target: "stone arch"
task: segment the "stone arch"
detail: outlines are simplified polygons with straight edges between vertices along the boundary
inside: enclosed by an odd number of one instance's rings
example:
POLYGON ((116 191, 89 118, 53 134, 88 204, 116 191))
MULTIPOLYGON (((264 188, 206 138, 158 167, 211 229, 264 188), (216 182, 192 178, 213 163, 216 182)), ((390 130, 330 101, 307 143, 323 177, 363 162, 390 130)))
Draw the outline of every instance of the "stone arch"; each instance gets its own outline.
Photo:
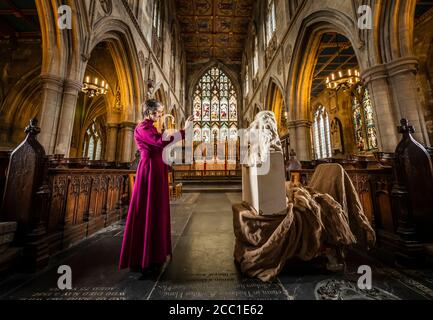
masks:
POLYGON ((300 159, 304 160, 311 159, 311 111, 310 98, 316 61, 316 52, 318 52, 321 41, 322 35, 326 33, 338 33, 346 37, 352 45, 361 71, 368 68, 368 64, 367 51, 363 50, 359 36, 359 30, 355 18, 337 10, 329 10, 327 9, 314 12, 305 18, 301 23, 297 38, 294 44, 293 53, 290 61, 286 85, 287 90, 286 95, 286 103, 289 107, 288 114, 288 122, 290 134, 293 138, 292 143, 300 159), (311 54, 304 54, 307 52, 311 54))
MULTIPOLYGON (((88 56, 99 43, 106 42, 110 51, 111 56, 114 62, 119 81, 119 85, 121 89, 122 100, 126 107, 122 115, 123 121, 127 121, 136 122, 140 117, 140 106, 144 100, 145 94, 144 82, 140 71, 141 69, 136 45, 130 28, 122 21, 111 17, 107 17, 102 19, 95 25, 94 36, 89 47, 88 56)), ((82 68, 80 78, 83 79, 86 68, 82 68)))
POLYGON ((298 34, 298 38, 295 43, 288 74, 286 87, 291 89, 286 92, 286 102, 289 107, 289 119, 293 121, 298 120, 308 120, 310 108, 309 104, 314 68, 316 64, 316 54, 310 54, 306 55, 305 52, 313 53, 318 51, 322 34, 329 32, 336 32, 342 34, 351 42, 361 70, 363 70, 368 67, 366 59, 360 59, 362 55, 361 49, 356 45, 358 42, 357 26, 354 20, 347 15, 341 12, 328 10, 322 10, 314 13, 304 19, 298 34))
POLYGON ((267 110, 274 112, 280 134, 284 132, 286 128, 284 121, 285 113, 287 111, 287 107, 285 103, 284 95, 284 91, 282 88, 281 84, 278 80, 271 76, 267 89, 266 100, 265 105, 267 110))
POLYGON ((41 85, 39 76, 41 71, 40 66, 26 73, 16 84, 15 84, 6 97, 0 108, 0 114, 1 122, 5 125, 7 129, 0 138, 1 143, 8 143, 14 146, 24 139, 25 136, 24 129, 28 124, 28 120, 38 115, 40 111, 41 93, 41 85))
MULTIPOLYGON (((82 154, 86 132, 86 131, 95 119, 99 120, 103 119, 102 123, 96 122, 104 126, 105 126, 106 120, 106 105, 107 107, 106 97, 99 96, 92 101, 88 101, 90 107, 84 115, 83 119, 74 135, 74 138, 79 141, 75 141, 75 156, 79 158, 82 154)), ((106 138, 105 131, 103 131, 101 136, 103 149, 102 152, 102 158, 104 158, 104 153, 106 146, 106 138)), ((82 99, 77 102, 84 104, 86 97, 83 95, 78 98, 82 99)))
POLYGON ((370 44, 374 50, 372 65, 388 63, 395 60, 406 57, 413 57, 414 53, 413 41, 414 35, 414 19, 417 0, 396 1, 392 0, 384 0, 374 6, 374 24, 379 27, 375 28, 373 35, 369 40, 370 44))
POLYGON ((85 6, 81 0, 70 0, 64 1, 57 0, 53 1, 35 1, 41 29, 43 48, 41 75, 53 75, 61 79, 69 79, 72 81, 81 81, 79 72, 82 64, 80 43, 83 36, 85 26, 83 20, 87 19, 72 19, 72 30, 61 30, 58 26, 58 8, 65 4, 71 7, 72 12, 76 12, 82 16, 87 16, 85 6), (81 25, 77 25, 78 21, 81 21, 81 25))

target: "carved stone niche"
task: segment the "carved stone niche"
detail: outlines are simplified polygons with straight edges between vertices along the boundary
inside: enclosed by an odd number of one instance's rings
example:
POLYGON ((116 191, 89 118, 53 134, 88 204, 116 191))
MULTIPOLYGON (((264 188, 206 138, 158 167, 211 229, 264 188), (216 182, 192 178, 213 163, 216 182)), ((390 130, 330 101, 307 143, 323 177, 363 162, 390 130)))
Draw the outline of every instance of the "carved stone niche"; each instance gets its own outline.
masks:
POLYGON ((111 15, 113 7, 112 2, 112 0, 99 0, 101 7, 103 11, 107 16, 111 15))
POLYGON ((23 241, 25 236, 36 227, 40 220, 37 199, 36 195, 43 182, 43 177, 45 161, 45 151, 36 138, 37 134, 41 131, 37 126, 37 119, 32 119, 29 125, 25 130, 27 135, 24 141, 12 152, 8 169, 2 207, 0 213, 0 221, 13 221, 18 223, 17 234, 16 239, 18 244, 23 241))
POLYGON ((273 58, 277 49, 278 44, 277 43, 277 38, 275 34, 274 35, 270 41, 266 49, 265 55, 266 59, 266 66, 270 66, 269 65, 273 58))

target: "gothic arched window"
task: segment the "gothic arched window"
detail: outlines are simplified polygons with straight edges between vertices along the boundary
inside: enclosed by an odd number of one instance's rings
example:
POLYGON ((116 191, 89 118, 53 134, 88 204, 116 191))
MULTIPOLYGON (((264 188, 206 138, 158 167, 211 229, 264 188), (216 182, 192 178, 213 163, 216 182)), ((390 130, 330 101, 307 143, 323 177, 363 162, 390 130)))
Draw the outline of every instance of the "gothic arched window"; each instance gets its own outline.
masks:
POLYGON ((319 106, 316 111, 314 115, 313 129, 314 145, 315 159, 323 159, 332 157, 331 141, 329 119, 328 114, 324 106, 319 106))
POLYGON ((83 156, 88 158, 91 160, 101 160, 102 152, 102 136, 99 131, 94 121, 92 123, 88 128, 85 135, 83 152, 83 156))
POLYGON ((359 151, 369 152, 378 149, 378 143, 376 129, 374 121, 374 113, 368 89, 359 83, 352 92, 352 112, 354 127, 355 140, 359 151))
POLYGON ((163 23, 162 16, 163 4, 162 0, 155 0, 154 2, 152 18, 152 49, 158 60, 162 63, 163 56, 162 51, 162 31, 163 23))
POLYGON ((254 46, 253 63, 253 78, 255 78, 257 76, 259 67, 258 47, 258 39, 257 35, 255 35, 254 40, 254 46))
POLYGON ((237 104, 237 95, 234 87, 231 81, 225 73, 217 67, 213 67, 203 75, 195 89, 193 103, 194 125, 194 141, 198 141, 209 142, 214 139, 216 133, 217 141, 224 141, 226 136, 230 140, 237 140, 238 117, 237 104))
POLYGON ((162 21, 161 17, 162 5, 162 0, 155 0, 154 3, 153 11, 152 22, 153 31, 157 38, 161 38, 162 34, 162 21))
POLYGON ((276 30, 276 15, 275 0, 268 0, 267 2, 266 17, 266 43, 268 46, 276 30))

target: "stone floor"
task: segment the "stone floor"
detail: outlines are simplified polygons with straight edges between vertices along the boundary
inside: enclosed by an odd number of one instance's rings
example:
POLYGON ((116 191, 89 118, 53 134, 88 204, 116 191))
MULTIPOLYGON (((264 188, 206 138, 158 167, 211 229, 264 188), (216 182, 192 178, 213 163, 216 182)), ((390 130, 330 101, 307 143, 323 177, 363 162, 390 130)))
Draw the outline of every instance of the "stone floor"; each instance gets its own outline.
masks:
POLYGON ((126 270, 118 271, 117 266, 123 232, 123 225, 119 224, 105 230, 52 259, 49 266, 45 270, 33 275, 16 274, 0 281, 0 299, 142 299, 163 300, 168 299, 275 300, 355 299, 433 299, 433 270, 401 270, 386 266, 365 256, 353 253, 349 256, 347 273, 343 274, 333 274, 326 271, 320 261, 312 263, 292 263, 273 283, 263 283, 258 280, 245 278, 236 269, 233 259, 234 238, 233 234, 231 205, 240 201, 240 193, 187 193, 179 200, 172 203, 172 233, 174 250, 172 259, 160 273, 146 276, 126 270), (60 276, 57 272, 59 265, 71 266, 73 290, 60 291, 57 287, 57 281, 60 276), (360 275, 356 272, 361 265, 372 266, 373 290, 359 290, 357 284, 360 275))

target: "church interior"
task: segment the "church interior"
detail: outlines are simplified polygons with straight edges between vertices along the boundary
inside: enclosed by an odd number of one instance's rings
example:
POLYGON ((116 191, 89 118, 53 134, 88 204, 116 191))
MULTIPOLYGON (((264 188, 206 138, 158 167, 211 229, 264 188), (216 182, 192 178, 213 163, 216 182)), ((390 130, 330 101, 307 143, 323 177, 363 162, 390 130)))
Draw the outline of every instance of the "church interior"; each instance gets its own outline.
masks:
POLYGON ((0 0, 0 300, 83 300, 90 299, 119 300, 433 300, 433 137, 433 0, 74 0, 0 0), (134 140, 134 129, 143 119, 141 105, 148 99, 156 99, 164 105, 164 119, 156 125, 159 131, 183 129, 189 116, 194 116, 192 133, 169 150, 169 187, 173 254, 160 271, 147 275, 117 269, 125 222, 140 156, 134 140), (73 287, 63 291, 58 285, 59 266, 70 267, 73 287), (273 136, 254 148, 249 129, 258 127, 273 136), (248 159, 255 151, 261 165, 244 158, 246 151, 248 159), (253 174, 268 163, 266 175, 253 174))

